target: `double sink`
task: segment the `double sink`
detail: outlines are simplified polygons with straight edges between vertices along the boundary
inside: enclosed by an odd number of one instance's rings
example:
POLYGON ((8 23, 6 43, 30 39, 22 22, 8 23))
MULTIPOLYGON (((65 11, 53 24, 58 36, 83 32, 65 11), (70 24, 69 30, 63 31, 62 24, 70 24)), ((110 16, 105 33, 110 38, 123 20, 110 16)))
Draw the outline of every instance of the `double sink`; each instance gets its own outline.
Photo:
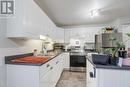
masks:
POLYGON ((110 63, 110 56, 106 54, 92 54, 92 60, 94 64, 105 65, 111 64, 110 63))
POLYGON ((54 57, 58 55, 58 53, 53 53, 48 55, 47 55, 33 56, 33 54, 27 55, 29 54, 17 55, 13 56, 9 56, 5 57, 5 63, 8 64, 18 64, 22 65, 20 64, 25 65, 41 65, 45 63, 54 58, 56 58, 54 57))

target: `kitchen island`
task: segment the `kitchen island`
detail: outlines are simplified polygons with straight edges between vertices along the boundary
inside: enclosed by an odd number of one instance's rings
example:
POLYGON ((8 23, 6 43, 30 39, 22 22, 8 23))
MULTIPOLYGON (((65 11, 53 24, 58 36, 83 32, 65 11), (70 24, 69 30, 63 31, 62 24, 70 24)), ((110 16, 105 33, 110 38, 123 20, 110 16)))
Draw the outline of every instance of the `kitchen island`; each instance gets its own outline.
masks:
POLYGON ((87 72, 86 79, 87 77, 86 83, 87 87, 130 87, 130 77, 129 79, 130 75, 130 67, 122 67, 111 65, 104 65, 94 64, 92 60, 93 59, 87 56, 86 59, 87 57, 87 69, 86 67, 87 72))
MULTIPOLYGON (((69 53, 67 52, 61 52, 63 53, 58 53, 56 54, 52 57, 48 59, 48 61, 41 63, 13 63, 9 60, 13 60, 12 59, 17 57, 17 58, 20 56, 13 56, 7 57, 6 61, 7 67, 7 87, 55 87, 60 77, 65 66, 64 62, 68 57, 69 59, 69 53)), ((22 55, 22 57, 29 56, 33 56, 30 54, 28 55, 22 55)))

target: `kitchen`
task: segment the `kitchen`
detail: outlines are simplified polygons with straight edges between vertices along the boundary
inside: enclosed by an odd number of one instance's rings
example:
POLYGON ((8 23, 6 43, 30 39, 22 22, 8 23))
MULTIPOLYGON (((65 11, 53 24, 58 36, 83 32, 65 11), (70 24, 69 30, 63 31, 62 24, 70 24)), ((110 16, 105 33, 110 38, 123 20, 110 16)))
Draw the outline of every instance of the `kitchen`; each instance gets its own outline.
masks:
MULTIPOLYGON (((43 76, 48 74, 47 78, 42 80, 41 84, 45 87, 53 87, 57 84, 65 73, 64 73, 63 69, 66 71, 71 70, 67 72, 71 76, 75 79, 74 77, 79 76, 80 80, 84 80, 80 82, 79 80, 73 81, 68 80, 70 79, 65 79, 66 83, 61 83, 67 85, 64 87, 75 87, 75 85, 78 87, 104 87, 104 84, 108 84, 104 78, 105 78, 105 74, 100 81, 100 77, 96 82, 93 74, 94 74, 95 69, 92 69, 91 74, 92 78, 86 80, 89 74, 84 72, 77 72, 78 69, 72 68, 70 66, 70 58, 69 53, 71 48, 73 44, 73 39, 78 45, 81 41, 81 47, 75 46, 79 48, 73 48, 73 51, 78 50, 84 54, 83 49, 82 51, 84 45, 86 50, 91 52, 95 52, 95 35, 99 35, 105 32, 104 29, 105 28, 111 27, 119 33, 122 33, 122 39, 125 45, 125 49, 129 52, 128 50, 130 42, 129 39, 126 43, 125 41, 130 38, 125 34, 130 33, 130 15, 129 11, 130 5, 129 7, 130 1, 128 0, 124 1, 120 0, 111 0, 107 1, 93 0, 81 0, 77 1, 69 0, 71 1, 59 0, 54 1, 48 0, 15 0, 15 7, 14 16, 9 14, 5 15, 1 13, 0 16, 0 74, 0 87, 18 87, 19 84, 23 87, 33 87, 32 85, 35 84, 34 87, 40 86, 38 80, 37 81, 39 74, 37 73, 43 71, 43 76), (49 60, 45 65, 51 61, 49 68, 53 70, 49 72, 41 68, 37 68, 41 66, 31 66, 17 65, 5 64, 5 55, 9 59, 10 56, 26 54, 35 52, 34 51, 36 48, 36 54, 41 55, 52 57, 57 56, 53 59, 56 61, 49 60), (63 50, 68 51, 66 52, 62 51, 64 53, 60 55, 61 50, 56 50, 56 56, 55 53, 51 53, 50 51, 46 53, 47 50, 51 50, 53 49, 52 45, 57 43, 63 45, 63 50), (25 74, 24 78, 22 78, 22 71, 19 71, 24 68, 29 72, 25 74), (47 82, 49 77, 53 80, 51 84, 45 84, 48 86, 45 86, 43 83, 47 82), (43 42, 49 43, 49 46, 42 46, 43 42), (64 65, 61 67, 56 67, 55 63, 64 65), (27 80, 28 84, 22 84, 27 80), (90 84, 91 83, 93 84, 94 81, 96 84, 96 86, 90 84), (41 34, 44 38, 39 39, 41 34), (10 66, 14 66, 18 69, 12 69, 14 68, 10 66), (57 76, 55 72, 58 72, 57 76), (14 77, 11 77, 13 73, 14 77), (61 60, 62 62, 57 63, 61 60), (55 67, 52 68, 53 64, 55 67), (18 78, 13 78, 16 76, 18 78), (35 81, 30 80, 34 79, 35 81), (89 81, 89 83, 85 82, 89 81), (60 56, 61 58, 57 57, 60 56), (32 73, 31 71, 32 68, 32 73)), ((129 87, 130 85, 128 81, 129 74, 128 76, 129 71, 129 67, 123 68, 123 72, 120 66, 116 71, 114 66, 114 69, 102 69, 102 66, 96 66, 97 72, 115 73, 116 79, 110 78, 109 77, 107 81, 110 81, 109 85, 112 84, 111 87, 129 87), (115 84, 109 80, 116 81, 115 83, 122 83, 120 84, 115 84), (119 78, 125 78, 117 82, 119 78), (122 74, 120 73, 124 73, 124 77, 122 74)), ((89 72, 87 66, 92 66, 96 64, 89 64, 91 61, 87 60, 86 67, 86 72, 89 72)), ((110 77, 114 77, 115 76, 110 74, 110 77)), ((102 51, 98 48, 98 52, 102 51)), ((59 87, 63 87, 63 85, 59 87)), ((44 63, 43 66, 44 69, 44 63)), ((107 78, 107 73, 106 75, 107 78)))

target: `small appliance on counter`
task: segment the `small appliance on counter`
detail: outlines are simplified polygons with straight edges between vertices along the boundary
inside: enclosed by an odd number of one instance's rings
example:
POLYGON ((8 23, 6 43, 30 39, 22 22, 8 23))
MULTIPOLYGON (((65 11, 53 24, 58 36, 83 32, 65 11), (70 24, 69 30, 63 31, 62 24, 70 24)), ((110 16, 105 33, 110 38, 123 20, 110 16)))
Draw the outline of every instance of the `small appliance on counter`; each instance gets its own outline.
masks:
POLYGON ((122 65, 125 66, 130 66, 130 58, 125 58, 124 60, 123 58, 123 62, 122 65))

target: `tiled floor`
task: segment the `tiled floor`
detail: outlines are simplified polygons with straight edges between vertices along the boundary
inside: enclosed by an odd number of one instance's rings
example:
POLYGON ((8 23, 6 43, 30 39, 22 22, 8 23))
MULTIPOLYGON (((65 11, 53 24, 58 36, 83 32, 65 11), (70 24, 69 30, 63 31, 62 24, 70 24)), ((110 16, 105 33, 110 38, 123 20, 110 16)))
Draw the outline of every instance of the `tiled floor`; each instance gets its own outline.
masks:
POLYGON ((81 72, 76 72, 64 71, 56 87, 86 87, 86 78, 85 73, 81 72))

